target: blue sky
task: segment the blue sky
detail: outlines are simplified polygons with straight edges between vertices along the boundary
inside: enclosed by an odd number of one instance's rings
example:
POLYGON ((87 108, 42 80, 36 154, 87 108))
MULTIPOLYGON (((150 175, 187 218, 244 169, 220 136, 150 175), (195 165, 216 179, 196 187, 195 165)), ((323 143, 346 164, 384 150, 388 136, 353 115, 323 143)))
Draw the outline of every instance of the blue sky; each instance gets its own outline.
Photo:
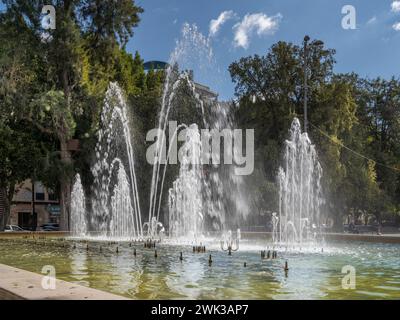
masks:
POLYGON ((393 0, 244 0, 141 0, 136 2, 146 10, 142 15, 142 20, 127 48, 132 52, 138 50, 145 61, 150 60, 167 60, 175 46, 176 40, 180 38, 183 23, 196 24, 200 32, 209 37, 210 21, 219 17, 223 11, 232 11, 227 15, 232 17, 220 26, 217 33, 210 40, 217 68, 209 68, 205 71, 196 70, 198 57, 194 57, 193 62, 189 67, 193 67, 196 79, 210 86, 221 94, 222 98, 227 99, 233 96, 234 89, 227 70, 230 63, 244 56, 255 54, 265 54, 271 45, 280 40, 300 43, 305 35, 323 40, 327 47, 336 49, 336 72, 356 72, 363 76, 374 77, 379 76, 387 78, 400 75, 400 31, 396 31, 393 25, 400 21, 400 2, 392 8, 393 0), (247 23, 251 17, 260 18, 263 24, 259 33, 257 25, 251 30, 242 30, 248 41, 243 46, 243 38, 235 43, 235 36, 238 32, 238 24, 243 23, 247 14, 247 23), (357 27, 354 31, 342 29, 342 20, 344 16, 341 12, 344 5, 351 5, 355 6, 357 27))
MULTIPOLYGON (((127 47, 130 52, 139 51, 144 60, 162 60, 167 61, 181 35, 183 23, 195 24, 204 37, 208 39, 210 32, 210 21, 219 17, 224 12, 229 12, 230 19, 220 25, 216 34, 209 39, 214 55, 214 62, 204 67, 208 63, 201 58, 202 52, 196 52, 197 48, 193 48, 191 63, 182 63, 183 67, 194 69, 195 79, 209 86, 220 94, 221 98, 228 99, 234 95, 234 88, 227 70, 230 63, 244 56, 256 54, 264 55, 272 44, 280 40, 300 43, 305 35, 323 40, 327 47, 337 49, 335 71, 340 72, 355 72, 365 77, 383 77, 400 76, 400 0, 224 0, 135 0, 145 11, 141 17, 141 21, 127 47), (341 23, 343 16, 341 12, 344 5, 351 5, 355 6, 357 28, 353 30, 343 30, 341 23), (242 31, 240 41, 234 41, 240 29, 242 31), (246 24, 246 14, 248 22, 255 21, 262 24, 246 24), (393 26, 399 22, 398 31, 393 26), (243 28, 239 28, 240 23, 243 28)), ((0 4, 0 11, 5 8, 0 4)))

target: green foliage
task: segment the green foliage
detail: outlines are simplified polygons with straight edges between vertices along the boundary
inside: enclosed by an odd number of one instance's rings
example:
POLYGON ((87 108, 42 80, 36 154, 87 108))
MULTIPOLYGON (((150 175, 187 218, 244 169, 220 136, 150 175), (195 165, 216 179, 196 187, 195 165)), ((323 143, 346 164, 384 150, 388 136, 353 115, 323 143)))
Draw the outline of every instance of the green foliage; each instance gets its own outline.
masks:
MULTIPOLYGON (((363 216, 374 215, 377 220, 398 215, 400 198, 400 171, 396 171, 400 164, 400 139, 399 132, 400 106, 399 81, 394 79, 388 81, 380 79, 371 80, 361 79, 355 74, 333 74, 335 50, 326 50, 320 42, 314 41, 309 45, 308 72, 309 95, 308 100, 308 117, 311 125, 309 132, 312 140, 317 146, 318 154, 324 170, 324 188, 327 199, 325 211, 333 217, 337 224, 341 223, 341 217, 351 214, 356 218, 363 216)), ((265 56, 254 56, 243 58, 231 64, 229 68, 240 103, 237 113, 237 118, 242 128, 255 128, 257 170, 262 172, 268 182, 274 186, 277 169, 281 161, 282 144, 288 133, 289 126, 294 116, 303 119, 304 83, 304 48, 290 43, 279 42, 272 46, 265 56)), ((260 206, 276 210, 276 200, 271 192, 265 189, 265 182, 256 182, 262 201, 254 205, 253 212, 260 206)))
POLYGON ((64 203, 67 198, 73 173, 87 167, 90 160, 87 148, 93 147, 93 135, 97 128, 103 97, 110 81, 119 81, 128 95, 139 95, 145 88, 146 81, 142 61, 137 53, 134 58, 123 49, 129 37, 133 35, 133 29, 139 22, 139 15, 143 10, 132 1, 102 1, 70 0, 60 1, 2 0, 7 10, 0 14, 0 41, 2 45, 0 49, 0 101, 1 111, 0 120, 2 137, 10 142, 2 145, 2 161, 6 174, 0 175, 0 184, 10 186, 23 179, 40 175, 44 183, 61 192, 62 216, 65 224, 69 203, 64 203), (56 30, 43 30, 41 23, 41 12, 43 5, 52 4, 56 10, 56 30), (65 148, 70 138, 81 138, 81 152, 72 154, 65 148), (21 165, 28 159, 34 159, 37 154, 41 161, 30 161, 28 166, 21 165), (12 169, 7 166, 11 160, 16 164, 12 169), (26 139, 27 145, 21 146, 20 139, 26 139), (37 149, 26 149, 27 146, 37 149))
MULTIPOLYGON (((90 185, 90 164, 105 92, 111 80, 118 82, 125 92, 134 129, 136 162, 141 169, 138 175, 138 184, 148 191, 152 167, 145 161, 146 142, 144 137, 147 131, 157 126, 158 116, 165 75, 163 71, 144 71, 143 61, 138 52, 133 55, 125 51, 125 46, 139 22, 143 10, 132 1, 74 0, 51 1, 31 0, 2 0, 7 9, 0 16, 0 186, 12 191, 12 186, 27 178, 40 179, 48 187, 65 193, 75 171, 83 173, 83 180, 90 185), (51 4, 56 7, 57 21, 55 30, 42 30, 40 12, 44 4, 51 4), (81 150, 74 154, 64 151, 69 139, 79 139, 81 150)), ((317 148, 324 171, 324 186, 327 197, 326 209, 338 222, 349 213, 357 217, 372 215, 381 220, 400 216, 400 80, 362 79, 354 74, 333 74, 335 50, 325 48, 321 42, 313 41, 308 45, 308 97, 310 128, 309 133, 317 148)), ((240 105, 234 110, 237 121, 242 128, 255 128, 256 156, 257 170, 248 180, 250 201, 254 211, 261 217, 265 212, 259 208, 276 211, 276 173, 281 161, 282 147, 293 117, 303 118, 304 46, 279 41, 263 56, 244 57, 230 65, 229 69, 240 105)), ((170 117, 180 123, 202 123, 202 112, 192 112, 196 101, 187 85, 183 84, 173 101, 170 117)), ((173 168, 167 172, 167 185, 176 173, 173 168)), ((141 203, 147 206, 147 193, 141 203)))
POLYGON ((135 5, 134 1, 130 0, 109 1, 99 0, 85 0, 83 1, 74 1, 80 14, 80 21, 81 27, 86 33, 94 35, 94 39, 98 42, 105 41, 103 42, 117 41, 124 45, 126 44, 129 38, 133 36, 133 28, 137 26, 140 20, 139 14, 143 12, 143 9, 135 5))

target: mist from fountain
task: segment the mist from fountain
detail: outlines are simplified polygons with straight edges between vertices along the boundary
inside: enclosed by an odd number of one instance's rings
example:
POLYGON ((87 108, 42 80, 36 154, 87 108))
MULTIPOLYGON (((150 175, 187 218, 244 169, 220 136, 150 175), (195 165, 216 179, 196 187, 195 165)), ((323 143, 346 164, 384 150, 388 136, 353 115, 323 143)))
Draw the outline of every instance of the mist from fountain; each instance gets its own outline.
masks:
POLYGON ((285 142, 284 168, 280 168, 278 173, 279 195, 279 211, 278 215, 273 215, 273 242, 289 245, 301 244, 315 240, 320 227, 320 211, 323 201, 321 185, 322 169, 317 157, 315 146, 311 142, 307 133, 301 133, 300 121, 296 117, 292 123, 290 130, 290 139, 285 142))
MULTIPOLYGON (((211 227, 215 231, 227 232, 231 229, 239 228, 241 224, 248 216, 250 212, 249 196, 246 190, 246 184, 243 177, 234 173, 236 166, 235 164, 213 164, 207 171, 204 190, 205 206, 205 210, 213 221, 211 227)), ((235 122, 232 115, 232 109, 236 107, 232 103, 222 102, 216 102, 211 109, 211 114, 209 121, 211 130, 216 130, 220 132, 224 132, 224 138, 227 141, 234 141, 233 130, 235 127, 235 122)), ((229 145, 224 145, 224 151, 228 149, 228 153, 231 153, 233 148, 239 149, 238 143, 233 146, 229 145)), ((238 149, 233 151, 238 153, 238 149)))

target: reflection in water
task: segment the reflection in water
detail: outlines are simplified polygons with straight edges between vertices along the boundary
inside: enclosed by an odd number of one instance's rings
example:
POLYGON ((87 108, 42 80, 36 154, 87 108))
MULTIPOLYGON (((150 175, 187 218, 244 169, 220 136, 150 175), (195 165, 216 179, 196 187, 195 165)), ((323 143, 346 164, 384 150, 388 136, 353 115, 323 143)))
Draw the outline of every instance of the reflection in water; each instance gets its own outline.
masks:
POLYGON ((199 261, 200 255, 193 255, 191 256, 185 256, 184 261, 180 261, 177 256, 175 259, 170 261, 169 266, 169 273, 171 274, 166 277, 166 283, 170 290, 179 294, 185 297, 190 297, 194 299, 199 298, 201 294, 206 288, 199 286, 203 278, 206 271, 205 264, 199 261))
POLYGON ((354 243, 350 244, 335 243, 324 247, 324 252, 317 250, 294 250, 278 249, 278 258, 273 260, 260 260, 260 244, 254 245, 243 240, 243 246, 231 256, 212 245, 207 245, 208 253, 194 254, 191 246, 157 245, 158 257, 154 257, 154 249, 144 249, 142 245, 136 245, 137 256, 133 254, 134 247, 126 243, 118 243, 118 254, 115 245, 103 242, 89 242, 89 251, 84 243, 67 241, 65 245, 60 241, 54 240, 39 241, 9 240, 2 239, 0 243, 0 262, 38 273, 44 265, 55 265, 58 279, 77 283, 118 294, 135 299, 372 299, 400 299, 400 267, 398 260, 399 245, 354 243), (341 282, 344 275, 341 272, 344 265, 354 266, 356 270, 356 290, 342 290, 341 282), (283 269, 286 260, 289 264, 289 272, 287 278, 283 269), (209 253, 213 260, 212 266, 207 265, 209 253), (183 253, 184 261, 179 261, 180 252, 183 253))
POLYGON ((86 279, 88 279, 87 254, 87 253, 88 252, 75 250, 76 251, 72 251, 70 255, 71 259, 71 276, 72 276, 77 280, 76 282, 81 285, 86 286, 90 286, 90 282, 86 279))
POLYGON ((310 263, 309 259, 307 259, 307 254, 296 254, 296 257, 293 257, 294 264, 289 264, 289 276, 287 277, 281 273, 277 280, 281 283, 281 287, 278 291, 278 295, 274 295, 276 299, 322 299, 327 293, 321 290, 326 282, 329 272, 330 271, 334 272, 334 270, 330 270, 327 261, 320 259, 316 259, 310 263))

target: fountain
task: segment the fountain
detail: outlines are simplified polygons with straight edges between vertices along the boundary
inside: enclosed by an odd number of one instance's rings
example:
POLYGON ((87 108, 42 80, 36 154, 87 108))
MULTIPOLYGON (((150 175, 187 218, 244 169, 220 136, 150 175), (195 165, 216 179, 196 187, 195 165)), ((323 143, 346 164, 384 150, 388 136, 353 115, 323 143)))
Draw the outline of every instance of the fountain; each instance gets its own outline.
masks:
MULTIPOLYGON (((182 144, 179 153, 180 164, 173 176, 171 185, 165 186, 167 165, 173 146, 164 144, 165 136, 158 135, 155 161, 152 174, 149 216, 143 224, 136 181, 133 139, 126 106, 120 88, 112 82, 106 94, 91 173, 94 179, 91 190, 84 191, 80 174, 76 175, 71 194, 71 234, 78 238, 92 236, 94 232, 100 239, 47 240, 39 238, 33 233, 19 241, 13 236, 11 240, 0 239, 0 262, 25 268, 35 272, 50 261, 59 272, 60 279, 76 282, 136 299, 286 299, 383 298, 398 299, 400 270, 398 260, 399 245, 395 244, 337 242, 320 249, 314 244, 320 228, 320 213, 323 202, 321 187, 322 171, 315 148, 306 133, 301 133, 299 120, 294 118, 290 131, 290 138, 285 142, 284 165, 279 169, 277 183, 279 190, 279 211, 272 213, 273 243, 265 248, 265 239, 254 233, 250 238, 246 232, 241 240, 241 229, 236 229, 249 214, 249 196, 243 177, 235 175, 235 164, 218 164, 202 165, 203 148, 200 128, 221 130, 235 128, 230 112, 234 106, 204 97, 199 93, 190 72, 175 73, 172 68, 175 62, 184 63, 189 51, 197 50, 209 60, 210 52, 208 40, 193 27, 185 26, 183 39, 178 44, 168 69, 158 126, 162 133, 167 129, 170 115, 178 106, 174 101, 181 92, 177 89, 182 85, 188 88, 183 94, 192 98, 189 112, 201 114, 201 119, 177 126, 172 131, 172 142, 176 138, 182 144), (339 274, 349 265, 357 269, 357 290, 342 291, 339 274), (170 239, 161 244, 166 228, 170 239), (218 231, 218 237, 212 237, 211 231, 218 231), (191 243, 193 251, 182 245, 191 243), (33 250, 35 260, 29 253, 33 250)), ((199 63, 195 56, 189 56, 194 63, 199 63)), ((226 138, 233 138, 228 130, 226 138)))
MULTIPOLYGON (((158 133, 165 132, 168 122, 170 111, 173 106, 172 102, 175 97, 175 92, 181 83, 186 82, 193 92, 195 89, 193 83, 191 82, 187 73, 183 73, 176 78, 174 67, 180 62, 181 64, 185 61, 193 59, 187 51, 195 50, 199 54, 199 58, 211 56, 211 51, 207 39, 198 32, 196 26, 192 27, 185 23, 183 30, 183 39, 177 42, 175 49, 172 53, 169 61, 169 65, 166 72, 166 77, 164 86, 158 123, 158 133)), ((167 151, 163 149, 164 147, 164 136, 158 136, 156 152, 155 156, 156 160, 153 166, 150 195, 148 224, 151 228, 151 222, 154 216, 159 221, 160 208, 162 199, 163 186, 163 179, 160 178, 161 170, 161 156, 167 151)), ((202 101, 198 100, 200 108, 204 112, 202 101)), ((150 227, 147 234, 154 234, 150 227)), ((164 168, 164 177, 166 168, 164 168)))
MULTIPOLYGON (((143 238, 155 239, 164 235, 166 224, 170 237, 196 241, 207 231, 226 231, 231 227, 238 227, 242 218, 246 217, 249 211, 242 178, 234 174, 235 164, 227 165, 214 164, 206 165, 201 164, 202 150, 199 125, 204 129, 221 131, 227 129, 228 136, 223 138, 232 141, 234 124, 230 114, 233 104, 217 101, 217 95, 204 95, 204 90, 193 79, 192 64, 205 68, 208 75, 213 66, 213 55, 209 39, 200 33, 195 25, 184 24, 182 31, 182 39, 178 41, 169 61, 161 103, 158 124, 158 129, 150 191, 148 220, 142 221, 135 170, 135 163, 131 131, 126 104, 120 88, 115 83, 111 83, 105 97, 95 151, 95 160, 91 170, 94 179, 91 188, 91 207, 72 213, 72 218, 77 224, 83 219, 87 222, 73 232, 75 237, 94 235, 106 238, 120 239, 143 238), (165 195, 164 186, 169 158, 173 147, 172 142, 168 148, 164 134, 170 122, 169 116, 178 110, 180 98, 191 101, 189 107, 197 117, 194 124, 189 125, 182 123, 169 130, 172 140, 184 141, 179 153, 180 167, 174 181, 165 195), (163 211, 163 221, 160 217, 162 205, 167 203, 168 212, 163 211), (186 71, 179 72, 178 65, 186 71), (183 86, 186 90, 180 91, 183 86)), ((82 194, 74 197, 84 197, 83 187, 75 191, 82 194)), ((228 145, 224 144, 224 148, 233 148, 228 145)))
POLYGON ((72 208, 71 212, 72 234, 77 237, 92 235, 109 238, 128 239, 142 237, 142 231, 141 216, 135 170, 134 154, 132 144, 132 136, 127 111, 127 107, 120 89, 116 83, 111 83, 107 91, 101 116, 101 127, 98 133, 98 139, 95 150, 95 162, 91 169, 94 180, 92 188, 92 210, 86 210, 84 192, 78 174, 72 193, 72 208))
POLYGON ((107 92, 101 119, 102 126, 98 133, 98 140, 95 150, 96 161, 91 170, 94 178, 91 221, 92 229, 102 236, 124 238, 136 238, 142 236, 142 224, 135 170, 135 162, 132 141, 132 137, 126 104, 120 88, 115 83, 111 83, 107 92))
POLYGON ((75 182, 74 182, 71 194, 71 212, 70 227, 71 233, 74 237, 78 237, 85 236, 87 232, 86 207, 86 202, 83 187, 81 182, 81 178, 78 173, 75 178, 75 182))
MULTIPOLYGON (((234 164, 225 164, 220 165, 214 164, 207 169, 207 174, 205 180, 204 196, 205 200, 205 210, 207 211, 209 218, 213 221, 211 226, 213 230, 225 232, 230 228, 237 228, 250 213, 250 207, 246 184, 242 175, 236 175, 235 170, 238 165, 234 164)), ((233 129, 235 129, 235 123, 231 112, 236 106, 225 102, 217 102, 211 108, 211 113, 209 121, 211 130, 217 130, 224 133, 224 138, 228 141, 233 140, 233 129)), ((234 144, 235 152, 239 149, 237 144, 234 144)), ((224 144, 224 148, 230 148, 232 147, 224 144)))
MULTIPOLYGON (((198 147, 199 158, 193 164, 184 154, 180 159, 180 167, 178 176, 168 192, 168 220, 170 237, 186 237, 192 240, 202 236, 206 230, 224 231, 230 225, 237 227, 240 221, 239 217, 246 217, 249 212, 244 190, 243 178, 234 174, 235 165, 200 165, 200 153, 204 152, 199 140, 200 132, 199 123, 189 126, 182 124, 177 127, 174 132, 174 139, 178 134, 178 130, 183 129, 179 136, 187 136, 182 148, 184 151, 198 147)), ((183 93, 193 99, 192 111, 201 114, 203 129, 215 130, 234 129, 233 121, 230 116, 231 104, 219 101, 215 98, 202 95, 197 89, 198 84, 194 82, 191 72, 183 72, 177 75, 174 67, 179 64, 183 69, 190 70, 194 62, 200 69, 205 67, 214 70, 213 65, 213 53, 208 39, 198 31, 197 27, 184 24, 182 36, 171 56, 165 82, 159 119, 158 132, 162 133, 166 131, 170 114, 172 110, 177 107, 174 101, 179 94, 179 87, 185 85, 190 90, 183 93)), ((153 236, 157 233, 151 229, 152 219, 160 220, 160 210, 164 188, 164 182, 167 166, 162 167, 163 163, 162 158, 170 159, 171 145, 168 150, 164 142, 165 136, 161 134, 157 139, 157 143, 155 155, 156 159, 153 170, 150 194, 149 217, 145 226, 149 226, 147 236, 153 236)), ((232 139, 232 130, 227 131, 228 139, 232 139)))
POLYGON ((322 175, 322 169, 317 157, 315 147, 311 142, 307 133, 301 133, 300 121, 296 117, 291 125, 290 134, 290 140, 285 141, 285 153, 284 158, 285 164, 285 168, 280 168, 278 173, 279 193, 279 215, 273 215, 273 238, 275 242, 287 244, 300 244, 304 242, 315 240, 318 231, 320 226, 320 210, 323 199, 320 180, 322 175))
POLYGON ((131 228, 135 225, 134 216, 130 213, 133 211, 132 207, 130 185, 125 171, 122 163, 120 163, 120 167, 118 171, 117 182, 114 188, 113 196, 112 194, 111 199, 111 214, 109 232, 110 237, 115 238, 121 238, 126 237, 131 235, 138 236, 138 234, 134 228, 131 228), (132 234, 131 232, 135 232, 132 234))
POLYGON ((188 237, 196 239, 202 234, 203 220, 202 184, 203 176, 203 172, 200 166, 201 149, 200 134, 196 125, 193 125, 185 131, 186 141, 180 150, 180 154, 181 164, 178 178, 173 182, 173 186, 169 191, 169 235, 172 237, 188 237))
POLYGON ((143 231, 150 239, 154 239, 157 237, 159 237, 160 241, 162 239, 164 235, 165 229, 162 223, 158 221, 157 221, 156 217, 152 217, 152 219, 150 223, 149 222, 145 222, 143 225, 143 231))
POLYGON ((232 231, 230 229, 228 232, 220 242, 222 252, 223 251, 227 251, 228 253, 228 255, 232 255, 232 251, 237 251, 239 250, 240 230, 239 228, 235 240, 232 235, 232 231))

